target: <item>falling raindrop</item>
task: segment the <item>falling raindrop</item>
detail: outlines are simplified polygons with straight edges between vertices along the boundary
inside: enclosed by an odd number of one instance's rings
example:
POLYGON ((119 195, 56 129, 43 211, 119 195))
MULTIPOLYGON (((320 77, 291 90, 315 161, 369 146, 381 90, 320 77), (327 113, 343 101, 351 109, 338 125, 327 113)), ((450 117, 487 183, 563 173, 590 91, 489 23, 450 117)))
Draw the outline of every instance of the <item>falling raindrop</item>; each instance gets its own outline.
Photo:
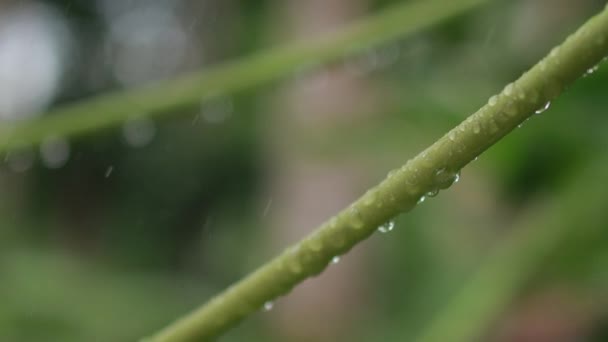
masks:
POLYGON ((387 233, 393 230, 395 225, 394 221, 389 221, 384 224, 378 227, 378 231, 382 233, 387 233))
POLYGON ((130 146, 135 147, 142 147, 150 143, 154 137, 156 132, 156 128, 154 122, 147 118, 141 118, 133 119, 126 122, 123 126, 123 135, 125 140, 130 146))
POLYGON ((264 303, 263 308, 264 311, 267 312, 272 310, 274 306, 274 303, 272 301, 268 301, 264 303))
POLYGON ((544 106, 540 108, 535 111, 535 114, 540 114, 546 111, 550 107, 551 103, 552 102, 548 101, 544 104, 544 106))
POLYGON ((60 168, 64 166, 68 160, 70 155, 70 146, 67 140, 63 138, 59 137, 50 137, 43 141, 40 147, 40 153, 42 161, 45 166, 50 169, 56 169, 60 168))
POLYGON ((273 200, 271 197, 267 202, 264 208, 262 215, 262 217, 266 217, 267 216, 270 209, 272 205, 273 200))
POLYGON ((105 178, 109 178, 113 172, 114 168, 114 166, 109 166, 106 170, 104 176, 105 178))

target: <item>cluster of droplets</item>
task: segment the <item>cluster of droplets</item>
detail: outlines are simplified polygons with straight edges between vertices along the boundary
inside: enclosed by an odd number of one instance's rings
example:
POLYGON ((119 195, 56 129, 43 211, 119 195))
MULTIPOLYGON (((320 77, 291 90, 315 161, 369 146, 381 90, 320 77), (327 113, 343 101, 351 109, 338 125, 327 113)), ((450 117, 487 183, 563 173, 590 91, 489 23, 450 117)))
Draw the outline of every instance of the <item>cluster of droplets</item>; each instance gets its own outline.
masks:
POLYGON ((434 183, 434 187, 430 190, 421 196, 419 198, 417 202, 419 204, 424 202, 427 198, 431 198, 437 196, 440 190, 449 188, 452 185, 460 180, 460 172, 452 172, 444 168, 440 168, 435 171, 434 183))
POLYGON ((394 221, 389 221, 379 226, 377 230, 381 233, 387 233, 393 230, 395 226, 395 225, 394 221))
POLYGON ((599 64, 598 64, 586 70, 586 71, 583 76, 586 77, 591 75, 596 72, 599 68, 599 64))
MULTIPOLYGON (((545 88, 542 94, 532 89, 524 91, 518 87, 516 83, 509 83, 503 90, 501 94, 492 96, 488 101, 488 106, 493 107, 500 105, 499 112, 503 115, 502 118, 507 119, 515 116, 521 113, 521 109, 520 104, 524 101, 531 103, 537 104, 543 97, 547 99, 541 106, 534 111, 535 114, 540 114, 548 110, 551 104, 551 99, 556 97, 561 91, 562 87, 561 83, 554 79, 548 78, 545 82, 545 88)), ((542 71, 546 70, 548 64, 555 63, 558 55, 559 49, 553 49, 548 58, 545 59, 540 62, 540 68, 542 71)), ((500 130, 500 126, 497 121, 501 119, 499 115, 497 118, 492 118, 488 123, 488 132, 494 134, 500 130)), ((477 134, 481 132, 481 128, 479 122, 473 122, 473 133, 477 134)), ((522 123, 517 126, 521 127, 522 123)))

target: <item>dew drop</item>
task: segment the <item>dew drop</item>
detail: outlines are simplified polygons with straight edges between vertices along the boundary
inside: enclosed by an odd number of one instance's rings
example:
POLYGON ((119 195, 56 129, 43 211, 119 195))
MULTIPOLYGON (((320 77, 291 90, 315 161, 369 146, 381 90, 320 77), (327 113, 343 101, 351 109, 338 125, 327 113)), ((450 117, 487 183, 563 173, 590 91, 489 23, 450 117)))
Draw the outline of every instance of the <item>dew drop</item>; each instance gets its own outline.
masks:
POLYGON ((313 239, 315 240, 311 240, 309 244, 310 250, 314 252, 319 252, 322 248, 323 247, 321 242, 317 239, 313 239))
POLYGON ((67 162, 69 158, 70 154, 70 146, 67 140, 63 138, 59 137, 50 137, 43 141, 40 147, 40 155, 43 163, 47 168, 52 169, 57 169, 63 167, 67 162))
POLYGON ((384 224, 378 227, 378 231, 381 233, 387 233, 393 230, 395 225, 394 221, 389 221, 384 224))
POLYGON ((359 212, 357 208, 353 207, 351 207, 350 212, 350 223, 351 227, 358 230, 364 227, 364 223, 359 212))
MULTIPOLYGON (((453 183, 458 183, 460 179, 460 173, 455 173, 453 183)), ((477 158, 476 156, 474 160, 477 160, 477 158)))
POLYGON ((264 311, 267 312, 272 310, 274 306, 274 303, 272 301, 268 301, 264 303, 263 308, 264 311))
POLYGON ((544 106, 540 108, 535 111, 535 114, 540 114, 546 111, 550 107, 551 103, 552 102, 548 101, 544 104, 544 106))
POLYGON ((496 95, 495 95, 491 97, 490 98, 488 102, 489 105, 491 106, 495 106, 497 104, 498 100, 498 96, 496 95))
POLYGON ((559 46, 557 46, 552 49, 550 53, 550 57, 553 58, 557 57, 558 54, 560 49, 559 46))
POLYGON ((510 96, 513 94, 514 86, 512 82, 505 87, 504 92, 505 95, 510 96))
POLYGON ((433 197, 438 196, 436 195, 440 192, 439 191, 438 189, 434 189, 432 190, 428 192, 427 191, 426 197, 433 197))
POLYGON ((596 71, 598 70, 599 66, 600 65, 596 65, 588 69, 586 70, 588 71, 586 71, 584 76, 588 76, 592 74, 596 71))
POLYGON ((518 95, 517 95, 520 100, 524 100, 526 97, 526 93, 522 91, 518 92, 518 95))
POLYGON ((459 173, 446 170, 445 168, 440 168, 442 169, 437 170, 435 175, 435 182, 437 189, 428 193, 426 197, 432 197, 436 195, 439 189, 447 189, 459 179, 459 173))
POLYGON ((479 134, 481 130, 480 125, 478 122, 475 122, 473 126, 473 130, 474 134, 479 134))
POLYGON ((456 133, 452 131, 451 130, 448 134, 448 136, 451 141, 455 141, 456 139, 456 133))
POLYGON ((499 131, 499 127, 494 119, 489 122, 489 125, 490 133, 493 134, 497 133, 499 131))
POLYGON ((294 262, 290 263, 289 268, 292 273, 296 275, 299 275, 302 271, 302 267, 300 263, 296 261, 292 261, 294 262))
POLYGON ((376 195, 376 194, 372 192, 368 192, 363 199, 363 205, 367 207, 373 206, 377 200, 376 195))
POLYGON ((422 195, 424 196, 422 196, 418 199, 417 204, 423 203, 426 199, 426 196, 422 195))
POLYGON ((336 219, 335 217, 330 220, 329 227, 332 229, 336 229, 338 226, 338 222, 337 217, 336 219))
POLYGON ((335 264, 339 263, 340 259, 340 256, 334 256, 331 260, 331 264, 335 264))

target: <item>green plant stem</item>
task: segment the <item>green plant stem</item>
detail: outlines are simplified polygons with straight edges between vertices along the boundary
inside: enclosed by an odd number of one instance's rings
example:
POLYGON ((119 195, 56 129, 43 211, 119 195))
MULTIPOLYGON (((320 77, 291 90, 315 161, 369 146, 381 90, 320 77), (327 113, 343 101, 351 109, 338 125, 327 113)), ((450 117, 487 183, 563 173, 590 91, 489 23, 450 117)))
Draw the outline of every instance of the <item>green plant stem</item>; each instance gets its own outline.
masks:
POLYGON ((229 329, 250 314, 259 310, 264 303, 287 293, 297 284, 307 278, 319 274, 334 256, 343 254, 376 231, 377 227, 402 212, 411 210, 423 196, 447 188, 455 181, 460 169, 559 95, 563 89, 601 61, 608 52, 608 9, 587 22, 560 46, 553 49, 550 54, 499 94, 492 97, 487 104, 402 167, 389 173, 388 177, 348 207, 322 225, 310 235, 223 292, 198 309, 159 332, 150 340, 166 342, 210 340, 229 329))
POLYGON ((197 105, 215 97, 237 92, 274 81, 305 68, 311 68, 338 61, 358 53, 364 53, 368 49, 407 36, 481 4, 488 0, 422 0, 388 8, 374 16, 315 41, 304 42, 277 48, 235 61, 179 79, 147 87, 108 94, 52 111, 40 119, 15 125, 3 127, 0 131, 0 153, 39 143, 50 136, 72 137, 119 125, 126 120, 141 116, 156 116, 175 113, 181 109, 197 105))
POLYGON ((485 330, 520 292, 536 272, 567 242, 582 243, 588 245, 594 239, 601 239, 606 230, 605 224, 608 213, 605 209, 608 194, 603 187, 597 187, 597 179, 601 179, 608 171, 608 161, 604 158, 573 177, 574 181, 548 206, 534 220, 525 222, 495 247, 475 273, 435 317, 416 341, 421 342, 465 342, 477 340, 485 330))

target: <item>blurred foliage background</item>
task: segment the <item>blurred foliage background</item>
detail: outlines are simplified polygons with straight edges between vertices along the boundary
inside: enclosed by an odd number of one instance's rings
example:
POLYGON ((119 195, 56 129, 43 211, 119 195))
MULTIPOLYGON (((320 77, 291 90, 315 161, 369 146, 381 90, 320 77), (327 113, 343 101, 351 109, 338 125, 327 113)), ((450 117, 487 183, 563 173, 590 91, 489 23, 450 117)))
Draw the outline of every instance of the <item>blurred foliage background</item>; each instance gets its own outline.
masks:
MULTIPOLYGON (((8 153, 0 172, 0 341, 131 341, 150 334, 201 303, 301 237, 447 131, 547 53, 549 49, 606 4, 598 0, 498 0, 399 41, 370 50, 335 64, 298 71, 278 84, 218 98, 159 120, 131 119, 121 127, 70 140, 59 137, 33 149, 8 153)), ((606 206, 608 191, 604 178, 581 179, 580 170, 589 166, 608 172, 605 153, 607 71, 603 67, 571 88, 543 114, 534 117, 463 170, 459 184, 397 219, 393 232, 375 235, 326 271, 226 335, 224 341, 411 341, 435 326, 435 319, 465 301, 452 301, 494 251, 514 233, 522 242, 541 230, 545 237, 562 234, 564 243, 549 251, 525 250, 508 271, 521 275, 522 281, 494 309, 490 318, 464 314, 450 324, 470 327, 480 341, 607 341, 608 333, 608 251, 606 206)), ((5 122, 37 119, 30 114, 103 93, 160 82, 293 40, 312 39, 402 0, 323 0, 301 1, 186 0, 156 1, 85 0, 25 1, 1 0, 0 5, 0 118, 5 122)), ((477 287, 480 302, 501 291, 500 269, 494 269, 496 280, 477 287)))

